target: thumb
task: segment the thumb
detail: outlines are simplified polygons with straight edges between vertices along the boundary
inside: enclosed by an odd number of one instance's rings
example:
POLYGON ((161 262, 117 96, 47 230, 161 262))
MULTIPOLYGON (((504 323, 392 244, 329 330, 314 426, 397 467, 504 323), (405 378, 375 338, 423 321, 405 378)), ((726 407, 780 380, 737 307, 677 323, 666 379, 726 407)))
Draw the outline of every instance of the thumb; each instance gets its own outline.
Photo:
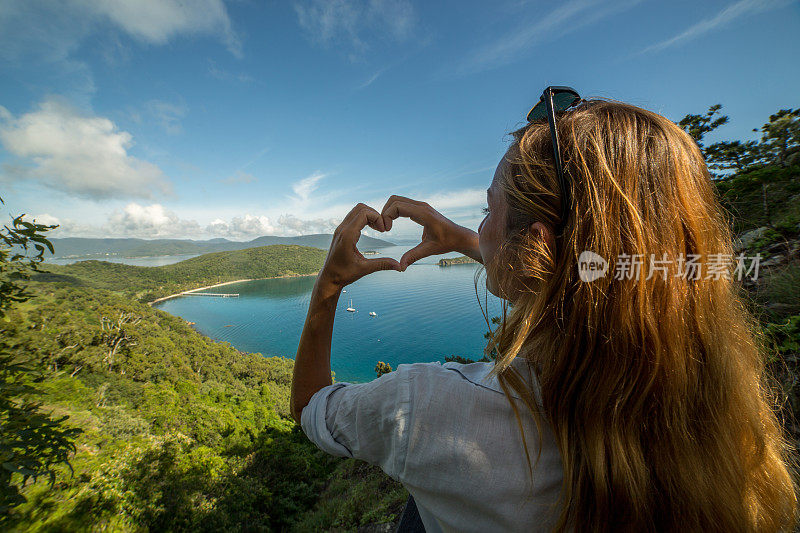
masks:
POLYGON ((382 258, 378 259, 368 259, 364 261, 365 275, 384 270, 394 270, 401 271, 400 263, 394 259, 390 258, 382 258))
POLYGON ((400 262, 401 271, 404 271, 411 264, 422 258, 434 255, 434 251, 429 243, 422 242, 402 255, 400 262))

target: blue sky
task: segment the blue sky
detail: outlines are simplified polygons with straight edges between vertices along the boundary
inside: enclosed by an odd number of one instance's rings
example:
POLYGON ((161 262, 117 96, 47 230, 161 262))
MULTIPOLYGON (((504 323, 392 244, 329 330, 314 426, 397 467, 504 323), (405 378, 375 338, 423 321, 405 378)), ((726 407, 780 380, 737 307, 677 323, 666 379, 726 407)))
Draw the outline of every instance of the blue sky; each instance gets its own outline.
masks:
MULTIPOLYGON (((352 206, 361 201, 379 209, 392 193, 427 201, 461 224, 477 228, 494 168, 507 147, 507 133, 519 125, 546 85, 572 85, 585 96, 611 97, 645 107, 675 120, 719 102, 732 120, 709 140, 757 138, 754 132, 778 108, 799 107, 800 4, 785 0, 694 1, 614 0, 435 2, 372 0, 289 1, 215 0, 64 1, 4 0, 0 5, 0 191, 12 215, 24 212, 42 222, 62 224, 53 236, 110 236, 250 239, 264 234, 291 235, 331 231, 352 206)), ((407 238, 420 232, 409 222, 397 225, 387 238, 407 238)))

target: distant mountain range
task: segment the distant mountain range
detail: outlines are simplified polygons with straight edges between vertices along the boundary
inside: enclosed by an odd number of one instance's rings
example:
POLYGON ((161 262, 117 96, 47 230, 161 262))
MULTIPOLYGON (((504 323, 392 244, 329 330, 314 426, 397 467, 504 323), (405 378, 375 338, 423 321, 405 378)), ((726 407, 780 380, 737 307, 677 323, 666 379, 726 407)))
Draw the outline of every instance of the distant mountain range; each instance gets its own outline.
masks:
MULTIPOLYGON (((54 238, 50 239, 55 249, 54 258, 101 258, 105 256, 130 257, 141 257, 186 254, 201 254, 224 251, 232 251, 277 244, 297 245, 328 249, 332 239, 332 234, 313 234, 293 237, 263 236, 246 242, 232 241, 222 238, 205 240, 163 239, 150 240, 131 238, 54 238)), ((368 250, 395 246, 394 243, 362 235, 359 240, 359 249, 368 250)))

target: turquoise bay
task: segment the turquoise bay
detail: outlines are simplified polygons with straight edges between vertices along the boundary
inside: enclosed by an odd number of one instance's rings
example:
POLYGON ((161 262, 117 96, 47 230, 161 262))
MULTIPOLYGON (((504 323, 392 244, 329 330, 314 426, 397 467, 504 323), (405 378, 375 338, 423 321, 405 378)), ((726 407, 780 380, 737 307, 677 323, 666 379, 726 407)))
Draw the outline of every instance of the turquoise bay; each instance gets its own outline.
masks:
MULTIPOLYGON (((477 285, 481 303, 489 318, 501 315, 501 301, 485 291, 485 278, 477 264, 438 267, 438 255, 410 266, 405 272, 385 271, 368 276, 347 287, 337 306, 332 344, 331 365, 337 381, 364 382, 375 378, 375 364, 382 360, 394 368, 401 363, 441 361, 449 354, 479 360, 486 342, 483 334, 489 330, 476 295, 475 276, 480 273, 477 285), (355 312, 347 312, 351 301, 355 312)), ((241 351, 259 352, 266 356, 295 357, 315 277, 300 277, 241 282, 210 289, 204 292, 239 293, 239 298, 181 296, 157 304, 158 308, 194 323, 198 331, 216 340, 227 342, 241 351)), ((381 249, 381 255, 398 258, 408 247, 381 249)))

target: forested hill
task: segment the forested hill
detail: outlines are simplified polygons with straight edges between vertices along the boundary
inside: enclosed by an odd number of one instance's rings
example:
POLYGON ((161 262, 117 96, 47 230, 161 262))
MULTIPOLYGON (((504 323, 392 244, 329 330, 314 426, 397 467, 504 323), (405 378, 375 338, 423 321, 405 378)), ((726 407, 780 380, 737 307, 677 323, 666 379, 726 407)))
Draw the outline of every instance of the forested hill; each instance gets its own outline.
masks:
POLYGON ((0 511, 0 531, 285 531, 309 514, 332 473, 341 461, 318 451, 288 416, 292 360, 238 352, 227 343, 216 342, 194 331, 184 320, 109 291, 54 283, 33 283, 28 287, 34 297, 8 314, 0 341, 8 343, 4 351, 35 362, 43 379, 37 386, 37 400, 44 402, 44 412, 67 417, 68 427, 80 429, 70 467, 61 464, 53 487, 43 475, 38 482, 23 485, 27 502, 15 507, 6 518, 0 511))
POLYGON ((210 253, 169 265, 154 267, 135 266, 94 260, 83 261, 68 265, 43 265, 42 273, 35 275, 38 281, 64 281, 71 284, 112 291, 147 302, 175 293, 203 286, 242 279, 253 279, 314 274, 322 267, 327 253, 323 249, 293 245, 273 245, 236 251, 210 253))
MULTIPOLYGON (((138 257, 183 254, 199 254, 224 251, 231 251, 278 244, 308 246, 328 250, 332 238, 332 234, 312 234, 292 237, 264 236, 246 242, 232 241, 220 238, 207 240, 165 239, 150 240, 130 238, 56 238, 50 239, 55 248, 55 257, 101 257, 109 255, 123 257, 138 257)), ((362 235, 358 245, 363 249, 373 249, 394 246, 391 242, 362 235)))

